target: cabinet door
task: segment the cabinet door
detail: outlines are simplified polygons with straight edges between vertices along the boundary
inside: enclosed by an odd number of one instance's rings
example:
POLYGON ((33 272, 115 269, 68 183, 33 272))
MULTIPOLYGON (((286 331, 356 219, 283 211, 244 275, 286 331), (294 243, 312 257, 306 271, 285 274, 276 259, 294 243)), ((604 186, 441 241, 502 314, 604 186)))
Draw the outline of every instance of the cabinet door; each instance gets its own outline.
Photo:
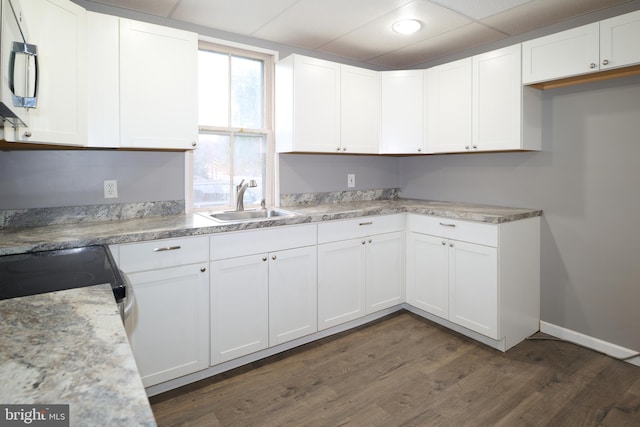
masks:
POLYGON ((434 152, 462 152, 471 150, 472 134, 472 57, 464 59, 427 69, 426 80, 426 90, 425 95, 427 107, 426 119, 427 150, 434 152))
POLYGON ((321 330, 353 320, 365 315, 365 275, 366 239, 356 239, 318 245, 318 329, 321 330))
POLYGON ((19 132, 16 140, 24 142, 81 146, 86 144, 87 130, 86 13, 85 9, 67 0, 41 0, 37 1, 23 1, 22 5, 30 34, 31 42, 37 45, 39 66, 37 107, 28 111, 27 119, 31 136, 27 137, 25 132, 19 132))
POLYGON ((353 153, 378 153, 379 142, 380 116, 381 101, 380 96, 380 77, 379 72, 341 64, 341 89, 340 93, 341 101, 341 116, 340 123, 341 131, 340 136, 342 152, 353 153))
POLYGON ((317 248, 313 246, 269 253, 269 345, 273 346, 297 338, 313 333, 317 331, 317 248))
POLYGON ((128 274, 135 293, 135 308, 126 323, 129 339, 143 382, 146 387, 166 381, 207 368, 209 363, 209 273, 201 270, 205 264, 194 264, 183 266, 128 274))
POLYGON ((268 262, 267 254, 262 254, 211 262, 211 365, 216 364, 264 349, 268 347, 268 262))
POLYGON ((599 57, 599 23, 594 23, 525 42, 522 44, 523 60, 523 84, 528 84, 551 80, 598 71, 599 57))
POLYGON ((191 149, 197 140, 198 133, 197 102, 197 34, 171 28, 121 18, 120 25, 120 147, 140 148, 191 149))
POLYGON ((419 153, 424 151, 424 124, 425 120, 424 105, 424 70, 408 70, 406 71, 393 71, 381 72, 382 100, 380 146, 380 153, 391 154, 419 153))
POLYGON ((407 238, 407 252, 406 295, 408 303, 427 312, 448 320, 449 310, 449 278, 448 247, 447 240, 443 238, 409 231, 407 238))
POLYGON ((287 83, 279 80, 281 84, 289 84, 293 86, 292 98, 288 102, 292 103, 292 114, 291 129, 287 131, 280 128, 280 135, 289 134, 292 139, 291 151, 308 152, 336 152, 341 150, 340 143, 340 65, 332 62, 297 55, 292 58, 292 81, 287 83))
POLYGON ((404 301, 404 272, 405 268, 404 255, 404 231, 386 234, 376 235, 367 238, 366 251, 366 312, 370 313, 400 304, 404 301))
POLYGON ((87 143, 88 147, 117 148, 120 144, 119 111, 119 29, 119 17, 91 12, 87 12, 88 75, 88 138, 87 143))
POLYGON ((600 21, 600 69, 607 69, 620 67, 635 64, 640 62, 640 11, 636 11, 627 14, 600 21))
POLYGON ((473 139, 472 148, 479 151, 518 149, 522 148, 522 103, 521 62, 521 46, 519 44, 473 57, 473 139))
POLYGON ((498 317, 497 248, 450 240, 449 245, 449 289, 450 295, 449 320, 462 326, 494 339, 499 339, 498 332, 498 317))

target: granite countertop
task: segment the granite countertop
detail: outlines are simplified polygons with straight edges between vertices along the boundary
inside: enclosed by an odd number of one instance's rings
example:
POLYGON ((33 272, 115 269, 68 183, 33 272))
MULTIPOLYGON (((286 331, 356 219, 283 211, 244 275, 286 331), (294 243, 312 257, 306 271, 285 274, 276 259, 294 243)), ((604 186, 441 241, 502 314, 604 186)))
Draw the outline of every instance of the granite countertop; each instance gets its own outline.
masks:
POLYGON ((498 224, 542 215, 540 210, 463 203, 410 199, 394 199, 341 202, 330 202, 312 205, 287 206, 283 208, 300 214, 294 217, 259 220, 241 223, 220 223, 199 214, 162 216, 116 221, 86 222, 78 224, 53 225, 38 227, 0 230, 0 255, 69 248, 102 244, 114 244, 217 233, 351 218, 374 215, 383 215, 407 212, 494 224, 498 224))
POLYGON ((123 327, 110 285, 93 286, 5 300, 0 301, 0 323, 2 327, 0 338, 0 400, 1 404, 69 404, 70 426, 104 426, 129 425, 152 426, 156 424, 123 327))

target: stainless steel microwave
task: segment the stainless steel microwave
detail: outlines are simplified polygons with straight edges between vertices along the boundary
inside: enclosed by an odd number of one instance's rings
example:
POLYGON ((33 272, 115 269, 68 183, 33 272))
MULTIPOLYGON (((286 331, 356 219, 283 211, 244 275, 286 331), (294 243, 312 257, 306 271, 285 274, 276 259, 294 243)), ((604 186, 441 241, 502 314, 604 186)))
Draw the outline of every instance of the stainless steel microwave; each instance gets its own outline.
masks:
POLYGON ((0 114, 6 135, 8 129, 16 130, 20 127, 28 127, 28 110, 37 106, 38 83, 38 66, 37 47, 29 43, 27 27, 20 5, 19 0, 0 0, 1 31, 0 44, 0 61, 1 65, 0 72, 0 114))

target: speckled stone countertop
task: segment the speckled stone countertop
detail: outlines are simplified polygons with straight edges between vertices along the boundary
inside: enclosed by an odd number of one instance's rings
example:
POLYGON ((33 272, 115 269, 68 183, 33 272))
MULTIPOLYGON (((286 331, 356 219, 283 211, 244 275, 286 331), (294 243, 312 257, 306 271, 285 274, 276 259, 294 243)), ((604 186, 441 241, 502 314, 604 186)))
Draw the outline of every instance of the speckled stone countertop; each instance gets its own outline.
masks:
POLYGON ((164 216, 117 221, 87 222, 79 224, 65 224, 28 228, 0 230, 0 255, 77 247, 101 244, 113 244, 217 233, 351 218, 363 216, 392 214, 406 212, 496 224, 542 215, 540 210, 460 203, 410 199, 394 199, 324 203, 316 205, 287 206, 286 209, 300 214, 294 217, 259 220, 241 223, 219 223, 200 214, 164 216))
POLYGON ((4 404, 69 404, 70 426, 155 426, 156 424, 123 327, 110 285, 106 284, 0 301, 0 379, 0 401, 4 404))

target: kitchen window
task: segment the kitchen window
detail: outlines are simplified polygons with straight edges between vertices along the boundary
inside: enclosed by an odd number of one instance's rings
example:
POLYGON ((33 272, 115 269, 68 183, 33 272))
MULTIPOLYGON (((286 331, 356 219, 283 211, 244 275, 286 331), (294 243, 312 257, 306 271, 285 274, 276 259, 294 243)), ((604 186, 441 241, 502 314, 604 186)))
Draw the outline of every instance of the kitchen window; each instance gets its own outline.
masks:
POLYGON ((199 139, 197 148, 193 151, 191 164, 192 204, 194 210, 221 210, 236 209, 236 187, 243 181, 247 183, 254 181, 258 186, 248 188, 244 194, 244 208, 259 206, 264 199, 267 205, 273 205, 273 171, 272 112, 273 56, 224 46, 201 43, 198 55, 199 111, 199 139))

